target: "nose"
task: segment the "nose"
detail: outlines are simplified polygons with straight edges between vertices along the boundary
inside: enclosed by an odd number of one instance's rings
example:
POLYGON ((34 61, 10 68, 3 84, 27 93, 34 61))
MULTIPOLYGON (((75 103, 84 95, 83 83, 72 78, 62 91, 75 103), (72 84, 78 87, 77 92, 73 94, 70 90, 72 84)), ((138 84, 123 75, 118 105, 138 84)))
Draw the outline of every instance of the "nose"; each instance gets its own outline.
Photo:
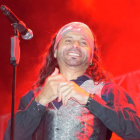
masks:
POLYGON ((79 48, 80 47, 78 41, 74 41, 73 46, 75 48, 79 48))

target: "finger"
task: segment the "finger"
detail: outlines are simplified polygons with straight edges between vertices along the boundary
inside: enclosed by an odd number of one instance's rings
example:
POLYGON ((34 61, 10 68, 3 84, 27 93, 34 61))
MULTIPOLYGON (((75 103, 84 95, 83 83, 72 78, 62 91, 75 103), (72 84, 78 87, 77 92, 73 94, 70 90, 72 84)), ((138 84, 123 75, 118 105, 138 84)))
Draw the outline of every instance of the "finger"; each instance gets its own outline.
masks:
POLYGON ((71 93, 72 89, 70 85, 68 88, 61 93, 61 96, 62 104, 65 105, 72 95, 72 93, 71 95, 72 91, 71 93), (69 96, 66 95, 71 94, 69 96), (67 96, 67 98, 65 97, 67 96))
POLYGON ((56 85, 57 85, 58 88, 58 86, 60 82, 60 81, 55 80, 51 80, 51 81, 45 83, 47 84, 43 85, 47 87, 52 87, 56 85))
POLYGON ((57 92, 58 84, 59 86, 59 81, 51 81, 51 82, 44 85, 42 89, 44 92, 54 91, 53 92, 52 94, 54 95, 54 94, 58 96, 57 92))
POLYGON ((53 81, 51 80, 56 80, 60 82, 63 81, 67 81, 65 77, 61 74, 56 74, 58 75, 50 76, 46 79, 46 82, 53 81))
POLYGON ((72 94, 71 93, 72 89, 65 97, 64 102, 64 106, 67 106, 68 102, 68 100, 72 98, 72 94))
POLYGON ((55 76, 59 74, 59 72, 58 67, 57 69, 56 66, 54 71, 51 75, 51 76, 55 76))
POLYGON ((58 94, 58 102, 60 102, 62 98, 61 93, 64 92, 68 87, 69 89, 70 84, 69 86, 69 82, 61 82, 59 85, 57 90, 58 94))

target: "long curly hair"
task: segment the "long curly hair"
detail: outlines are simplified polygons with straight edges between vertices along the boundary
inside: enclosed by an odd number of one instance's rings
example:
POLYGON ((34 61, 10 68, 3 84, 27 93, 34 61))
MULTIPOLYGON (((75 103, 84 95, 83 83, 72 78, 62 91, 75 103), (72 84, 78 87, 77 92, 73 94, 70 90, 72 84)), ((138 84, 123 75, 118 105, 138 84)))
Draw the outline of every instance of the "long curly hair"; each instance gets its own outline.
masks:
MULTIPOLYGON (((52 74, 55 69, 55 67, 59 69, 59 64, 58 66, 57 60, 54 56, 54 46, 56 38, 56 34, 53 38, 52 43, 48 46, 47 47, 47 48, 46 52, 44 56, 45 56, 45 59, 43 64, 40 70, 39 74, 39 78, 37 82, 36 82, 34 86, 37 87, 35 86, 39 87, 43 85, 45 81, 46 78, 52 74)), ((94 44, 95 45, 94 50, 94 54, 92 60, 92 65, 91 63, 86 71, 86 75, 87 73, 93 80, 95 82, 99 83, 103 81, 108 81, 109 79, 109 78, 105 70, 103 69, 101 60, 100 55, 99 47, 98 47, 96 39, 95 39, 94 44)), ((95 36, 93 37, 95 38, 95 36)))

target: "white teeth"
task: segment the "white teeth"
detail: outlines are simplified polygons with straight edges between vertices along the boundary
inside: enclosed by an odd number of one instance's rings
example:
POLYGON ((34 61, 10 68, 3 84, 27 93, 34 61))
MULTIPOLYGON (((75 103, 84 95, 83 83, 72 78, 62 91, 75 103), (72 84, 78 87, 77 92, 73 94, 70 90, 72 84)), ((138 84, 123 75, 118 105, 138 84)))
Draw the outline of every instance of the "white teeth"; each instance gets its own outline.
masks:
POLYGON ((68 53, 69 55, 74 56, 81 56, 79 54, 73 53, 68 53))

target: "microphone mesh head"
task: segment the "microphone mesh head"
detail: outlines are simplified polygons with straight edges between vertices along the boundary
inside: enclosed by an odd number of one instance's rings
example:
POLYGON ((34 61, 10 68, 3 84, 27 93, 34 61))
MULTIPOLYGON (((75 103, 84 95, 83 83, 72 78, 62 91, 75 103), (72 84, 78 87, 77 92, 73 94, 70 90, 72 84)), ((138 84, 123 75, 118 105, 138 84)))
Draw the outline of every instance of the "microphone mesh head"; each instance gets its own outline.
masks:
POLYGON ((23 39, 27 40, 31 40, 29 39, 33 38, 33 33, 31 29, 28 29, 25 35, 21 35, 23 39))

